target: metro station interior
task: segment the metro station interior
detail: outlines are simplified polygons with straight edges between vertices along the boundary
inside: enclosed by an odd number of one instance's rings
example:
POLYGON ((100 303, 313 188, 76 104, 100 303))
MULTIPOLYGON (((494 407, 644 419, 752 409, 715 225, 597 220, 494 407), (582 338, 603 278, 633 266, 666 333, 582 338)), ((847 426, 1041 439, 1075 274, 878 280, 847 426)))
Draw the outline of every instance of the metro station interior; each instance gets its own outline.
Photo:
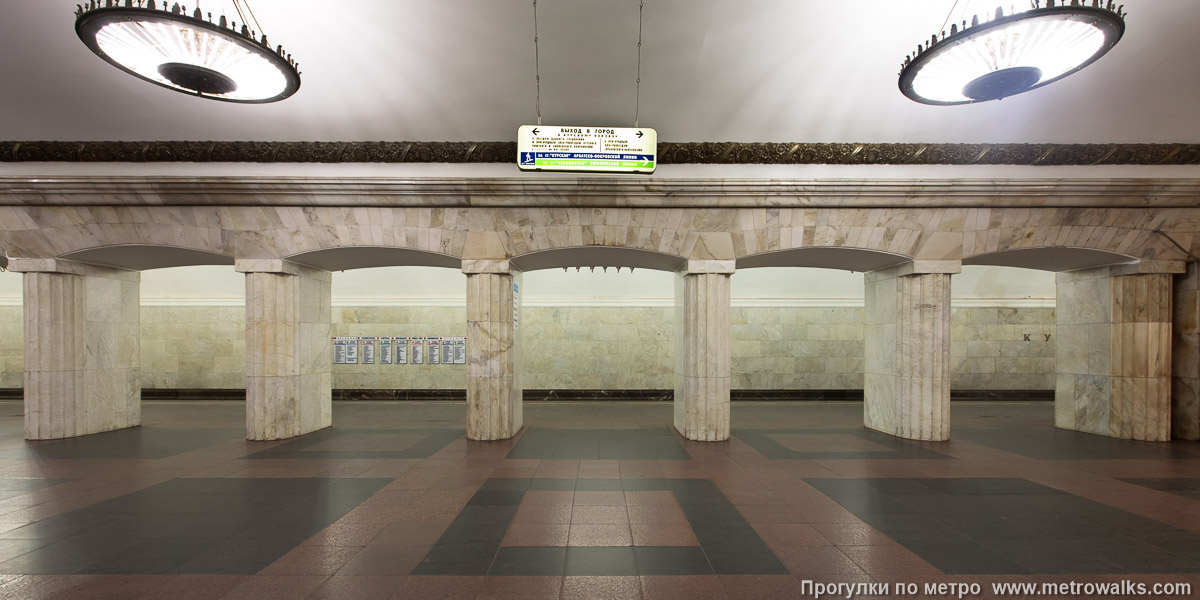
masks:
POLYGON ((137 1, 0 5, 4 86, 0 127, 0 599, 780 598, 1005 597, 1193 596, 1200 580, 1200 120, 1190 108, 1200 91, 1200 13, 1186 0, 1033 3, 1021 11, 989 0, 723 3, 712 0, 357 2, 202 0, 177 9, 137 1), (540 154, 519 137, 531 126, 546 136, 560 127, 657 140, 628 155, 540 154), (978 41, 986 73, 948 88, 935 80, 978 41), (137 42, 157 49, 148 71, 132 52, 137 42), (1065 67, 1078 42, 1100 48, 1065 67), (1017 42, 1046 45, 1006 55, 1017 42))

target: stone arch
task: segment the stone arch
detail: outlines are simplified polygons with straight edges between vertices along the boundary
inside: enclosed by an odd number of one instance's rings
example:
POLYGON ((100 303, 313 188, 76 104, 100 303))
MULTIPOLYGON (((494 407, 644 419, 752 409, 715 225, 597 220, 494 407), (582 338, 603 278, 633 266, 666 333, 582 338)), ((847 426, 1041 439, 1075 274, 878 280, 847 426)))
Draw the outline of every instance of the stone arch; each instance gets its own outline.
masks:
POLYGON ((629 267, 673 272, 679 270, 686 262, 685 258, 671 254, 643 249, 613 246, 575 246, 536 251, 512 257, 510 262, 521 271, 530 271, 569 267, 629 267))
POLYGON ((910 257, 899 254, 872 249, 840 246, 831 247, 806 247, 760 253, 742 257, 736 260, 737 269, 768 267, 792 267, 825 268, 862 272, 873 271, 893 267, 911 261, 910 257))
POLYGON ((447 254, 412 248, 388 246, 345 246, 319 249, 301 252, 285 257, 288 261, 327 271, 340 271, 365 268, 403 266, 428 266, 461 269, 461 259, 447 254))
POLYGON ((105 267, 137 271, 174 267, 208 265, 234 265, 234 257, 221 253, 193 248, 161 244, 114 244, 71 251, 57 257, 66 260, 105 267))
POLYGON ((976 266, 995 266, 1014 267, 1056 272, 1062 272, 1135 263, 1140 260, 1136 257, 1100 249, 1077 247, 1055 246, 1043 246, 1030 248, 1018 248, 996 251, 965 258, 962 264, 976 266))

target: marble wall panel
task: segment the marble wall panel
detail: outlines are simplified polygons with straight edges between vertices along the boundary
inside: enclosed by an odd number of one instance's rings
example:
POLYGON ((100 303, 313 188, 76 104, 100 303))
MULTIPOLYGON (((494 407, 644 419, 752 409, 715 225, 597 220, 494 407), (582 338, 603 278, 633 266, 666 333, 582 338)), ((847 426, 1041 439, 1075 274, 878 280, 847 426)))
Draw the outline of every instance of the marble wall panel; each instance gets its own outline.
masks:
POLYGON ((690 440, 712 441, 728 439, 730 424, 729 401, 730 393, 730 278, 728 273, 690 273, 680 272, 676 274, 675 317, 676 326, 674 423, 677 430, 690 440))
POLYGON ((511 438, 520 430, 523 420, 521 365, 521 324, 519 294, 513 293, 521 284, 521 272, 514 271, 507 273, 467 273, 466 330, 467 374, 467 437, 474 440, 495 440, 511 438))
POLYGON ((328 349, 331 325, 329 272, 289 265, 288 272, 247 271, 246 278, 245 340, 247 407, 247 438, 254 440, 284 439, 331 426, 331 356, 328 349))
POLYGON ((864 423, 867 427, 904 438, 924 440, 944 440, 949 438, 950 368, 950 274, 944 273, 901 275, 895 268, 866 275, 866 321, 864 363, 864 423))
POLYGON ((1128 439, 1163 441, 1170 438, 1171 414, 1172 275, 1163 273, 1129 273, 1103 268, 1058 275, 1056 365, 1059 381, 1056 393, 1056 423, 1060 427, 1128 439))
POLYGON ((58 272, 25 272, 23 316, 25 415, 25 434, 27 439, 51 439, 77 436, 140 425, 139 326, 138 272, 77 265, 65 266, 58 272))
POLYGON ((1200 439, 1200 263, 1189 263, 1187 273, 1176 276, 1173 301, 1172 344, 1172 386, 1171 391, 1172 437, 1191 440, 1200 439))

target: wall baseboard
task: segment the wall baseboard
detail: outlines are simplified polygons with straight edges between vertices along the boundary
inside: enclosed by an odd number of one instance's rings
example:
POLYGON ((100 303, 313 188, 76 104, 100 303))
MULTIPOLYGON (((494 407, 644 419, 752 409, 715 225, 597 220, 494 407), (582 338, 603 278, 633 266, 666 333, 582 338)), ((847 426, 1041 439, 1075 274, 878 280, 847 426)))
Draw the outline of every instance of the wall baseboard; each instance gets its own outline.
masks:
MULTIPOLYGON (((538 390, 528 389, 523 392, 523 400, 532 402, 547 401, 672 401, 674 394, 673 390, 655 389, 611 390, 538 390)), ((336 401, 466 401, 466 389, 405 390, 401 389, 335 389, 332 397, 336 401)), ((731 401, 863 401, 863 390, 731 390, 731 401)), ((212 400, 245 401, 245 389, 142 389, 141 396, 144 401, 181 401, 212 400)), ((993 401, 1054 401, 1054 390, 951 390, 951 400, 955 402, 993 401)), ((23 401, 23 388, 0 388, 0 401, 23 401)))

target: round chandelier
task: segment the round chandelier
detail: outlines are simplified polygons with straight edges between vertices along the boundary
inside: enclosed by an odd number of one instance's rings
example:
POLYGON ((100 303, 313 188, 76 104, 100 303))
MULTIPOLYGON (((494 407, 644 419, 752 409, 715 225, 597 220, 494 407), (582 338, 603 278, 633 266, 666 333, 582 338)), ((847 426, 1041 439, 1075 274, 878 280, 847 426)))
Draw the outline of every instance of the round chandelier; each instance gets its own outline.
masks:
POLYGON ((160 5, 154 0, 92 0, 85 6, 77 6, 76 31, 80 38, 96 55, 125 72, 160 86, 198 97, 238 103, 265 103, 281 100, 294 94, 300 85, 298 65, 279 45, 272 49, 266 35, 252 29, 245 23, 230 22, 223 14, 215 24, 209 12, 206 18, 198 6, 189 16, 187 8, 175 3, 169 8, 165 0, 160 5))
POLYGON ((1125 30, 1124 6, 1114 7, 1113 1, 1092 0, 1089 7, 1086 0, 1047 0, 1045 7, 1040 0, 1035 0, 1030 9, 1006 15, 998 7, 992 20, 982 23, 976 15, 969 26, 964 20, 961 28, 956 24, 951 25, 949 36, 944 31, 918 46, 916 53, 905 58, 899 76, 899 87, 906 96, 917 102, 936 105, 958 105, 999 99, 1039 88, 1082 69, 1108 52, 1121 38, 1125 30))

